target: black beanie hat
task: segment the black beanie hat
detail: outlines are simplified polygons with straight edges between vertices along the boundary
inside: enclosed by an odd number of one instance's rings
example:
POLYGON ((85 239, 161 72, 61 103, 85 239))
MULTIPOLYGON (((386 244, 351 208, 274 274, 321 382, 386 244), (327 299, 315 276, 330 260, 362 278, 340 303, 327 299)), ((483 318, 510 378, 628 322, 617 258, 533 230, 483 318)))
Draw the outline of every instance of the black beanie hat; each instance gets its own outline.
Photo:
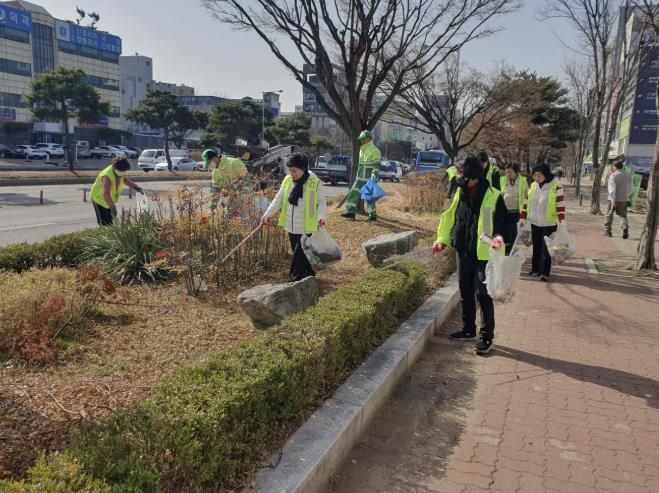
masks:
POLYGON ((468 156, 464 161, 462 166, 463 172, 463 177, 469 179, 476 179, 480 177, 483 172, 482 164, 477 157, 473 156, 468 156))
POLYGON ((542 163, 537 165, 533 168, 533 173, 539 172, 540 173, 545 176, 545 181, 547 182, 551 181, 554 177, 554 176, 550 169, 549 165, 545 164, 546 163, 542 163))
POLYGON ((304 170, 304 171, 308 171, 308 158, 304 155, 299 153, 292 156, 289 160, 287 165, 290 169, 292 167, 304 170))

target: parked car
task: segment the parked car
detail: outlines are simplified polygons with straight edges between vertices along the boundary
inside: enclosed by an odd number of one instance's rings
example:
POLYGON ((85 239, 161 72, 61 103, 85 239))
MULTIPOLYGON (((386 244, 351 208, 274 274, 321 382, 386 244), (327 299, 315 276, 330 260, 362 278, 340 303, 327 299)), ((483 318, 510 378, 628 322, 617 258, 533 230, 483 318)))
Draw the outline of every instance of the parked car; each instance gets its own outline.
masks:
MULTIPOLYGON (((165 161, 165 153, 164 149, 144 149, 138 159, 138 168, 146 172, 154 170, 157 164, 165 161)), ((170 157, 187 157, 187 151, 184 150, 170 149, 170 157)))
POLYGON ((381 181, 399 182, 402 176, 402 169, 397 161, 389 160, 391 161, 381 161, 379 176, 381 181))
MULTIPOLYGON (((198 166, 197 162, 187 157, 171 157, 172 165, 172 171, 196 171, 198 166)), ((168 165, 166 160, 155 165, 155 171, 164 171, 168 170, 168 165)))
POLYGON ((90 150, 90 156, 95 159, 107 157, 107 154, 109 150, 109 146, 97 146, 90 150))
POLYGON ((129 147, 127 148, 137 153, 138 157, 141 154, 142 150, 140 148, 134 147, 129 147))
POLYGON ((90 146, 88 141, 76 141, 75 143, 77 155, 78 158, 89 158, 91 155, 90 150, 90 146))
POLYGON ((33 146, 34 148, 43 150, 47 153, 49 158, 63 158, 65 154, 64 149, 61 144, 51 143, 38 143, 33 146))
POLYGON ((10 157, 12 153, 10 148, 7 146, 3 144, 0 144, 0 158, 10 157))
POLYGON ((121 145, 114 145, 110 146, 110 147, 118 149, 124 153, 126 157, 130 159, 137 158, 139 155, 139 153, 125 146, 121 145))
POLYGON ((32 146, 28 145, 20 145, 15 147, 13 154, 16 158, 17 157, 28 159, 44 159, 48 158, 48 152, 42 149, 38 149, 32 146))
POLYGON ((108 151, 105 157, 110 158, 124 158, 128 157, 126 152, 119 146, 114 145, 110 145, 106 147, 108 147, 108 151))

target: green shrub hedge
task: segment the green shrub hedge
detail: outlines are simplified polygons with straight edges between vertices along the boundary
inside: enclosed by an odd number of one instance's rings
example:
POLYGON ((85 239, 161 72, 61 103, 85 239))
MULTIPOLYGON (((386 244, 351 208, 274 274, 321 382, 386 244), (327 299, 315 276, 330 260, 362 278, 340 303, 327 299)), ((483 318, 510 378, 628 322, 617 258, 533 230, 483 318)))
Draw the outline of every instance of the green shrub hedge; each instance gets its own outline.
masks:
POLYGON ((20 273, 34 267, 40 268, 51 267, 73 267, 79 265, 84 248, 84 240, 95 234, 95 228, 71 233, 53 236, 42 242, 32 244, 20 243, 0 247, 0 270, 12 271, 20 273))
POLYGON ((53 474, 60 474, 52 466, 54 460, 69 462, 76 473, 62 479, 59 484, 82 484, 88 492, 116 492, 195 491, 214 490, 236 471, 241 462, 259 457, 264 448, 281 427, 329 390, 336 388, 350 370, 399 325, 424 299, 426 270, 418 264, 402 263, 394 269, 371 271, 322 298, 314 308, 288 318, 255 341, 249 341, 216 355, 203 364, 182 370, 162 384, 153 395, 130 410, 108 416, 92 429, 76 433, 67 451, 49 462, 44 460, 32 469, 24 491, 34 491, 35 481, 51 481, 53 474))

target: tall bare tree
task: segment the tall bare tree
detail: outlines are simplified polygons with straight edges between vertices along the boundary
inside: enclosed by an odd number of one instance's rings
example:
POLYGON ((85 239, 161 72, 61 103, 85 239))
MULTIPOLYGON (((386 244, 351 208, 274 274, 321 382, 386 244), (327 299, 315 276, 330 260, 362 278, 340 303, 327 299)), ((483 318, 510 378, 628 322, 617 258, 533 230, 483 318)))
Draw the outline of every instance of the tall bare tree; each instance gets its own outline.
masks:
POLYGON ((574 143, 573 162, 573 173, 576 195, 581 194, 581 180, 583 164, 592 134, 593 120, 593 106, 590 100, 590 95, 592 92, 592 69, 587 62, 585 62, 574 59, 567 62, 564 70, 570 91, 569 100, 569 104, 576 113, 578 125, 576 133, 576 139, 574 143))
POLYGON ((460 151, 472 146, 483 130, 489 127, 502 124, 512 117, 514 113, 506 83, 509 78, 505 67, 499 67, 491 74, 487 75, 467 67, 461 61, 458 53, 447 59, 442 67, 433 75, 418 74, 416 78, 422 82, 410 86, 392 108, 393 112, 411 121, 418 121, 438 138, 453 164, 460 151))
MULTIPOLYGON (((647 195, 647 212, 638 247, 635 267, 637 271, 644 270, 656 270, 657 266, 655 254, 655 245, 659 223, 659 132, 656 141, 653 165, 648 184, 647 195)), ((649 0, 638 0, 634 5, 643 12, 646 28, 646 44, 655 57, 658 51, 657 46, 659 42, 659 5, 649 0)), ((656 107, 659 116, 659 78, 656 82, 656 107)))
MULTIPOLYGON (((486 26, 494 18, 517 7, 517 0, 362 0, 255 0, 248 2, 237 0, 203 0, 204 4, 217 19, 236 28, 255 32, 266 44, 274 55, 303 86, 314 94, 318 104, 343 130, 352 141, 353 162, 358 162, 359 147, 357 137, 360 131, 373 128, 398 95, 420 81, 411 76, 419 72, 430 74, 448 57, 472 40, 486 36, 494 30, 486 26), (313 84, 306 76, 298 61, 313 66, 320 85, 313 84), (376 95, 384 95, 376 108, 372 103, 376 95)), ((352 166, 353 179, 358 167, 352 166)))
POLYGON ((622 3, 618 0, 547 0, 546 4, 539 10, 539 18, 544 19, 562 19, 568 22, 581 38, 581 44, 578 48, 584 51, 592 64, 593 90, 593 128, 592 151, 593 167, 595 173, 591 197, 591 214, 601 214, 600 203, 600 183, 602 171, 600 159, 600 152, 602 141, 604 115, 608 107, 609 83, 611 56, 610 44, 612 36, 615 18, 622 3))

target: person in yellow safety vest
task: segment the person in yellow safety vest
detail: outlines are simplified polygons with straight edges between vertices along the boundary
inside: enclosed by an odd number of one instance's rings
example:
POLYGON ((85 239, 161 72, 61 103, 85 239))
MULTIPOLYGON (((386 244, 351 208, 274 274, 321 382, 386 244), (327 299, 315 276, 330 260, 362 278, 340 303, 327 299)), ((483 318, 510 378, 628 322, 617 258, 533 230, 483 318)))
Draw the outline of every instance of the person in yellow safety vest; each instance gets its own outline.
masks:
POLYGON ((481 307, 483 325, 480 329, 480 339, 476 345, 476 352, 482 354, 490 351, 494 335, 495 321, 493 301, 487 292, 485 270, 490 254, 490 247, 498 251, 507 242, 506 207, 500 192, 489 185, 483 178, 483 170, 480 160, 474 156, 468 156, 463 163, 463 175, 450 207, 441 215, 437 235, 437 239, 433 246, 433 253, 441 252, 448 246, 453 246, 457 250, 459 283, 461 297, 463 329, 448 336, 454 340, 473 340, 476 335, 476 297, 481 307))
POLYGON ((108 166, 101 171, 97 176, 91 190, 91 199, 99 225, 109 225, 113 223, 114 219, 117 215, 117 206, 124 184, 139 193, 144 193, 141 188, 125 175, 130 168, 130 162, 124 158, 117 158, 108 166))
MULTIPOLYGON (((375 145, 372 140, 372 132, 368 130, 364 130, 360 134, 358 138, 361 144, 359 155, 359 163, 356 178, 349 192, 347 200, 347 208, 346 213, 342 214, 342 217, 353 220, 355 219, 358 202, 361 200, 361 189, 371 177, 378 178, 379 174, 381 158, 381 152, 375 145)), ((367 203, 369 221, 377 221, 377 215, 375 202, 367 203)))
POLYGON ((453 196, 458 187, 459 180, 462 176, 462 172, 461 165, 455 164, 450 166, 446 171, 446 175, 448 179, 448 196, 450 200, 453 196))
POLYGON ((326 209, 326 202, 322 182, 316 175, 308 171, 308 158, 302 154, 294 154, 288 162, 288 174, 283 181, 281 187, 261 219, 261 225, 268 226, 273 215, 280 212, 278 225, 288 233, 293 255, 292 263, 289 272, 289 281, 293 282, 298 281, 310 276, 316 275, 301 246, 302 235, 312 236, 320 228, 325 227, 326 209))
POLYGON ((219 153, 212 149, 208 149, 201 155, 208 169, 213 164, 215 167, 212 172, 212 179, 211 188, 214 193, 211 202, 211 209, 215 210, 219 201, 224 208, 226 205, 226 197, 228 197, 231 191, 240 191, 244 187, 250 185, 250 175, 244 163, 238 158, 230 158, 219 153))
POLYGON ((499 189, 502 193, 507 210, 507 223, 509 242, 506 246, 506 251, 510 252, 517 237, 520 215, 527 201, 529 188, 526 177, 520 174, 519 165, 512 163, 508 163, 505 167, 504 172, 504 176, 501 176, 499 189))
POLYGON ((491 187, 498 189, 500 185, 500 173, 498 169, 490 163, 489 157, 487 152, 483 151, 478 154, 478 158, 482 165, 484 172, 484 176, 487 180, 491 187))

